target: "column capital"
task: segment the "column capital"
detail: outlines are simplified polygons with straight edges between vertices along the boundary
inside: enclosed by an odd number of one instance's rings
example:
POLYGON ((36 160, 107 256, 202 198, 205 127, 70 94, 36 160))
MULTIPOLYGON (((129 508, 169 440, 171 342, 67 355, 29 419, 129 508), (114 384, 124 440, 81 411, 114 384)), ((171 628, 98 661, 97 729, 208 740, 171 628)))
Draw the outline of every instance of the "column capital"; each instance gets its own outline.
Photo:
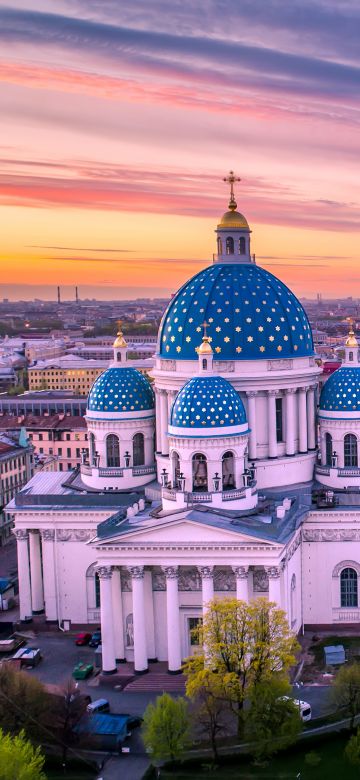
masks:
POLYGON ((96 567, 96 571, 100 579, 106 580, 112 578, 112 567, 110 566, 98 566, 100 567, 96 567))
POLYGON ((13 529, 12 532, 18 541, 27 541, 29 537, 28 530, 26 529, 13 529))
POLYGON ((268 392, 267 393, 268 397, 277 397, 275 396, 279 395, 280 391, 279 389, 270 389, 266 391, 268 392))
POLYGON ((285 390, 285 394, 288 395, 295 395, 297 391, 297 388, 286 388, 285 390))
POLYGON ((258 391, 252 390, 250 391, 246 391, 246 396, 249 398, 254 398, 258 395, 258 391))
POLYGON ((134 579, 138 579, 142 580, 144 577, 145 567, 143 566, 131 566, 133 567, 128 567, 128 571, 130 572, 132 578, 134 579))
POLYGON ((204 579, 210 579, 212 580, 214 576, 214 567, 212 566, 197 566, 198 570, 203 580, 204 579))
POLYGON ((281 574, 281 570, 280 566, 265 566, 264 568, 267 575, 269 579, 275 579, 279 578, 281 574))
POLYGON ((247 579, 248 577, 249 570, 249 566, 246 566, 242 565, 240 566, 232 566, 232 570, 236 576, 236 578, 243 579, 247 579))
POLYGON ((179 567, 177 566, 163 566, 162 569, 165 574, 167 579, 178 579, 179 573, 179 567))
POLYGON ((43 541, 49 541, 53 542, 55 539, 55 530, 53 529, 41 529, 40 533, 43 541))

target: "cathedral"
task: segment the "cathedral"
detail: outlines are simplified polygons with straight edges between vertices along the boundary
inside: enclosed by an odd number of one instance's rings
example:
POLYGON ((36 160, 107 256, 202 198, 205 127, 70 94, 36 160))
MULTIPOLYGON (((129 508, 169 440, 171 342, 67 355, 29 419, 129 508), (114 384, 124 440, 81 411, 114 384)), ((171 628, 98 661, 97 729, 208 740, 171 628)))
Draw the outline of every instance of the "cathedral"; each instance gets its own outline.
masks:
POLYGON ((329 377, 319 397, 318 382, 321 371, 315 357, 310 323, 302 306, 287 286, 256 263, 251 250, 249 222, 237 209, 234 191, 235 176, 229 175, 230 203, 216 228, 216 251, 211 264, 184 284, 170 302, 160 326, 152 383, 131 365, 125 339, 120 330, 114 343, 113 363, 96 380, 88 396, 86 417, 89 451, 84 450, 81 468, 69 473, 37 473, 7 507, 13 515, 18 554, 20 619, 25 622, 40 614, 66 631, 101 624, 103 673, 112 674, 124 660, 134 664, 135 673, 146 673, 150 661, 167 661, 169 673, 179 673, 184 658, 197 651, 193 631, 212 597, 233 596, 247 601, 262 595, 282 607, 294 632, 359 625, 358 584, 360 573, 360 472, 358 457, 360 433, 360 367, 355 332, 349 332, 343 365, 329 377))

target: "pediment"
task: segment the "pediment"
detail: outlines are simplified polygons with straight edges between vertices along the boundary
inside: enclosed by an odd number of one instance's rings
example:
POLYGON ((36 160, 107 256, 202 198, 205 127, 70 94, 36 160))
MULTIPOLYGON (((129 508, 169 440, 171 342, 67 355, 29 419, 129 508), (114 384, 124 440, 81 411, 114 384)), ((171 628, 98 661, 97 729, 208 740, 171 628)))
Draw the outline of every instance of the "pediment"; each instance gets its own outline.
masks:
POLYGON ((154 523, 131 529, 105 540, 97 540, 93 543, 98 547, 116 543, 120 546, 131 543, 138 544, 142 542, 146 544, 177 544, 186 543, 202 545, 211 544, 217 545, 222 544, 257 545, 273 547, 279 546, 276 542, 254 535, 221 526, 199 522, 184 518, 176 520, 159 520, 154 523))

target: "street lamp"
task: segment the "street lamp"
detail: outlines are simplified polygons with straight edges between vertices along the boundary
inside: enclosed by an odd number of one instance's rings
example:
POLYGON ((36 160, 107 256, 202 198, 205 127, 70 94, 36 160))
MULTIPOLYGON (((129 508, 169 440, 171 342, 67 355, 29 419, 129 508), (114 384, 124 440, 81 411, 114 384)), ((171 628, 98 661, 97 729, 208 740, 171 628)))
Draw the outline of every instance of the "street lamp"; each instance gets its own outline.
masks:
POLYGON ((124 454, 125 468, 129 468, 130 464, 131 456, 129 452, 127 450, 124 454))
POLYGON ((168 480, 168 473, 166 469, 164 468, 163 468, 160 476, 161 480, 161 483, 162 487, 166 487, 168 480))
POLYGON ((179 488, 181 492, 184 492, 185 488, 185 478, 183 472, 180 472, 178 478, 178 482, 179 488))
POLYGON ((215 474, 213 477, 213 481, 214 491, 217 492, 219 491, 221 479, 217 471, 215 474))

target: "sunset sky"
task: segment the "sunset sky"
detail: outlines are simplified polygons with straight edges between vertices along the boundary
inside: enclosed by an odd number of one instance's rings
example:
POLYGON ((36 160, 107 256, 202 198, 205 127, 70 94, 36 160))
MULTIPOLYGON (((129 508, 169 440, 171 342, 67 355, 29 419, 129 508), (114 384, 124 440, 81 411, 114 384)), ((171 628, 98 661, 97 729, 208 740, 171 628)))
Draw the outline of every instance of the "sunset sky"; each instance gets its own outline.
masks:
POLYGON ((260 262, 301 295, 360 296, 359 240, 360 222, 359 168, 360 148, 360 6, 358 0, 201 0, 136 0, 11 0, 0 2, 0 232, 1 298, 55 298, 55 285, 62 284, 64 298, 78 284, 81 297, 117 298, 167 296, 194 273, 210 263, 215 248, 214 227, 227 206, 228 190, 222 179, 231 168, 243 179, 236 190, 238 209, 245 214, 252 229, 252 248, 260 262))

